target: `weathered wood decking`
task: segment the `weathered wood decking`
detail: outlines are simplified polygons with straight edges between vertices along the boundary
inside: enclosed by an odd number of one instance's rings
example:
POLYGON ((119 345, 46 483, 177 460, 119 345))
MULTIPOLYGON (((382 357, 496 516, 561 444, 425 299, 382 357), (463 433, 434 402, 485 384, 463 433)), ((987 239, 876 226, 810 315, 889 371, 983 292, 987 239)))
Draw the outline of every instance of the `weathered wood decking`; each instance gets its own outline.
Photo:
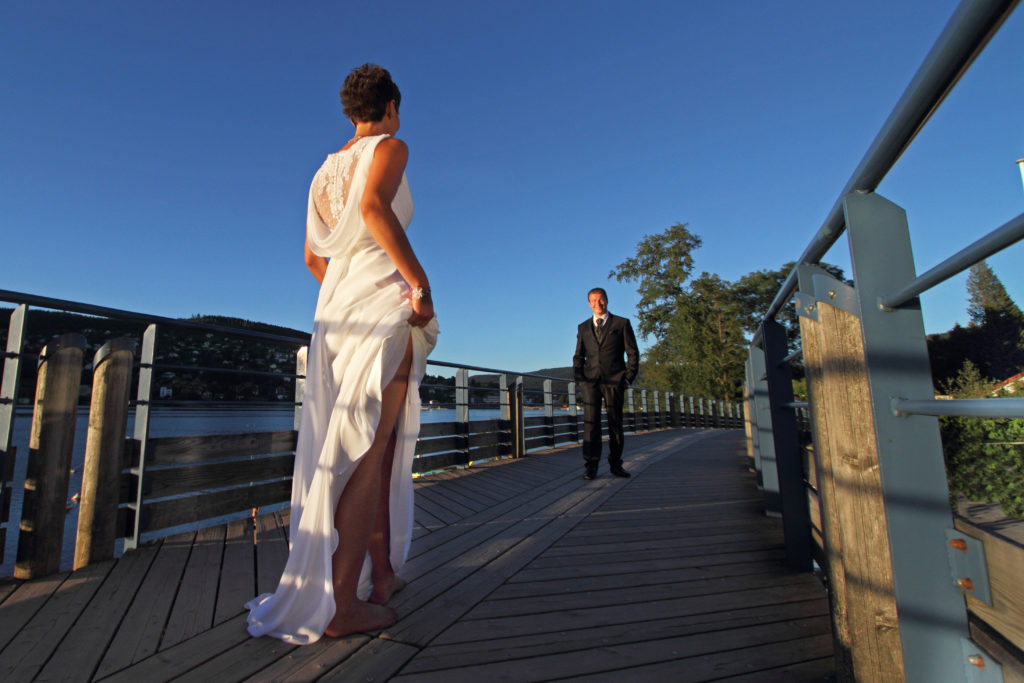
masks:
POLYGON ((830 680, 833 667, 828 605, 822 586, 812 574, 793 574, 784 567, 781 522, 764 516, 761 496, 747 467, 741 431, 670 430, 627 437, 626 460, 635 477, 625 480, 607 476, 584 482, 579 447, 427 477, 417 483, 417 534, 403 575, 411 584, 391 601, 402 619, 388 630, 296 648, 269 638, 248 638, 241 604, 255 593, 274 589, 288 549, 280 514, 209 529, 146 546, 117 560, 27 583, 0 583, 0 679, 7 681, 52 680, 158 681, 327 680, 462 681, 633 680, 656 681, 747 680, 770 681, 830 680))

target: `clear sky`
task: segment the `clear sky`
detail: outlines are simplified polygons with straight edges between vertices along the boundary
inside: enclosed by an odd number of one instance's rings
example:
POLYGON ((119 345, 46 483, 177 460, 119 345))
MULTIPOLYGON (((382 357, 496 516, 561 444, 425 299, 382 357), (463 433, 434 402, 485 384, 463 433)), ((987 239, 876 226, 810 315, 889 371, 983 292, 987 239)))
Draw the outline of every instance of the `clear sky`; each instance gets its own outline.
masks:
MULTIPOLYGON (((587 316, 586 290, 605 285, 613 313, 634 315, 635 287, 606 278, 643 237, 682 221, 704 239, 695 266, 729 280, 797 258, 820 226, 844 185, 956 7, 955 0, 863 0, 840 2, 737 0, 605 0, 320 2, 142 1, 58 2, 44 0, 0 4, 0 288, 164 315, 222 314, 310 330, 317 286, 301 261, 308 182, 324 157, 351 138, 336 93, 348 70, 365 61, 387 66, 403 91, 401 132, 411 151, 407 172, 417 210, 409 234, 432 282, 442 333, 434 359, 521 371, 571 364, 576 325, 587 316)), ((1015 160, 1024 156, 1024 11, 1015 13, 878 191, 908 211, 919 272, 1024 211, 1024 192, 1015 160)), ((963 275, 923 297, 927 332, 939 332, 966 321, 963 275)), ((1013 298, 1024 305, 1024 272, 1019 244, 989 261, 1013 298)), ((844 245, 825 258, 848 268, 844 245)))

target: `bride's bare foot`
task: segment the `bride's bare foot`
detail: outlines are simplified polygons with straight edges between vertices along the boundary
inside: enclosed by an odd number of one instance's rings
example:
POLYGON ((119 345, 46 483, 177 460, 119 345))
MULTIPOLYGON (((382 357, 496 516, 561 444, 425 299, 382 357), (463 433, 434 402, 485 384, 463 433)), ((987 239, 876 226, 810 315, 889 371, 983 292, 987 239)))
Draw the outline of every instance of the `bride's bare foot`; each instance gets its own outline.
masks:
POLYGON ((325 635, 331 637, 340 637, 360 632, 380 630, 389 627, 397 621, 397 613, 391 608, 356 600, 343 610, 339 609, 334 617, 325 630, 325 635))
POLYGON ((396 575, 392 574, 389 579, 374 582, 372 592, 368 598, 368 602, 378 605, 383 605, 387 603, 393 595, 399 592, 406 587, 407 582, 396 575))

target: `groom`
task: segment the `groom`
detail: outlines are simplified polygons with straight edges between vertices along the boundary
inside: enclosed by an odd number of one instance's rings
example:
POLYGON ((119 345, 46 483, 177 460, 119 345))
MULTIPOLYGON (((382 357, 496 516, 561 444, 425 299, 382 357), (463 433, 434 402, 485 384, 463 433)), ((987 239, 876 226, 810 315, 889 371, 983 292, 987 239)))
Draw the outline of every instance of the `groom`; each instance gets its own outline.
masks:
POLYGON ((576 350, 573 359, 574 376, 580 386, 584 408, 584 438, 582 447, 585 463, 584 479, 591 480, 596 477, 601 451, 601 402, 604 401, 609 431, 609 464, 612 475, 629 478, 629 473, 622 468, 623 434, 623 407, 626 387, 634 380, 638 372, 639 356, 636 340, 629 320, 609 313, 607 309, 608 298, 604 288, 593 288, 588 294, 588 301, 594 315, 579 325, 576 350))

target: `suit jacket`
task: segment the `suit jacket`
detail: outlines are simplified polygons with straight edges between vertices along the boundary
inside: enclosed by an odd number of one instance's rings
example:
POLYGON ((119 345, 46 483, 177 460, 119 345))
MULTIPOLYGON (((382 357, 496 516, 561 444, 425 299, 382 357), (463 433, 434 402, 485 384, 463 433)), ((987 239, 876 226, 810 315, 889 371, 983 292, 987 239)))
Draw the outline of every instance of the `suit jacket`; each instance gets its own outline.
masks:
POLYGON ((636 378, 639 367, 639 354, 637 344, 630 320, 609 313, 609 319, 605 322, 602 341, 598 341, 592 316, 580 324, 578 330, 576 350, 573 359, 574 375, 577 381, 601 382, 608 384, 629 384, 636 378))

